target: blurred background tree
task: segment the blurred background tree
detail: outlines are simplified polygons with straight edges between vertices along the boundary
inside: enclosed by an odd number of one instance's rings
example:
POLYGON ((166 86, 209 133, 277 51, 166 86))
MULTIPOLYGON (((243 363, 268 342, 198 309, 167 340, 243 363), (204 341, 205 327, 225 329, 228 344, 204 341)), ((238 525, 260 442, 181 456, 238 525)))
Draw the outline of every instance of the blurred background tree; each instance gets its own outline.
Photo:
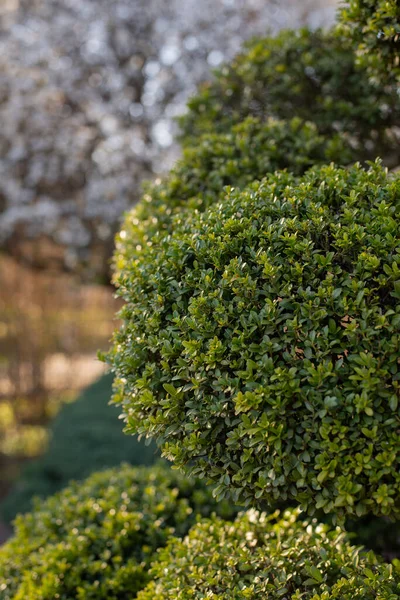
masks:
POLYGON ((334 0, 277 1, 207 0, 202 1, 118 0, 111 3, 106 0, 7 0, 8 10, 3 9, 3 33, 0 39, 0 116, 2 123, 0 138, 0 245, 25 262, 43 267, 50 265, 84 273, 89 278, 107 278, 114 234, 123 212, 139 198, 141 180, 168 170, 180 151, 173 139, 175 130, 174 117, 184 112, 187 99, 214 68, 233 57, 247 38, 286 27, 317 26, 333 22, 336 4, 334 0))

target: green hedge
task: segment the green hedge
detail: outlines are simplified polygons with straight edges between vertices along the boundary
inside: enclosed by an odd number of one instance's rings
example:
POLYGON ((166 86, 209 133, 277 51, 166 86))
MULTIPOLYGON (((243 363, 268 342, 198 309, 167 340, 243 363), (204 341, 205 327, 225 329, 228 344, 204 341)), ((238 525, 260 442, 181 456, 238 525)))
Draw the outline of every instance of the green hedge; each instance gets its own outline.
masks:
MULTIPOLYGON (((368 68, 356 65, 355 44, 351 36, 342 35, 335 29, 328 32, 303 30, 296 31, 284 31, 275 36, 251 41, 232 63, 224 66, 216 72, 214 81, 204 85, 203 89, 189 102, 189 111, 181 120, 183 142, 194 146, 202 133, 228 131, 233 123, 240 122, 250 114, 262 120, 272 116, 281 119, 289 119, 295 116, 315 123, 320 134, 329 136, 339 131, 351 141, 357 151, 359 160, 372 159, 379 155, 385 157, 393 151, 397 154, 398 143, 386 135, 386 129, 397 125, 399 120, 400 102, 396 86, 385 87, 371 81, 368 68)), ((388 1, 380 4, 394 4, 388 1)))
POLYGON ((57 598, 83 600, 126 600, 134 598, 149 580, 148 569, 156 549, 164 545, 171 535, 184 536, 198 515, 209 516, 214 511, 230 519, 235 513, 228 505, 214 503, 208 488, 200 483, 186 480, 165 467, 137 468, 125 466, 95 474, 84 482, 76 483, 43 502, 37 501, 32 514, 16 517, 16 535, 0 549, 0 600, 53 600, 57 598))
POLYGON ((158 561, 154 563, 151 574, 155 579, 138 596, 138 600, 202 600, 206 598, 218 600, 234 600, 238 599, 259 600, 263 598, 274 600, 395 600, 400 597, 400 573, 391 566, 383 564, 371 553, 366 554, 351 545, 341 530, 328 531, 327 527, 313 522, 303 522, 294 511, 287 511, 279 520, 251 511, 238 517, 233 524, 224 522, 217 518, 200 522, 192 528, 184 540, 170 540, 167 547, 159 552, 158 561))
POLYGON ((399 380, 400 314, 400 180, 376 163, 366 171, 357 165, 347 170, 330 166, 312 169, 300 180, 281 172, 243 190, 233 190, 204 213, 175 219, 173 235, 160 237, 126 268, 121 292, 128 302, 122 311, 123 324, 108 359, 116 373, 116 402, 122 403, 129 431, 153 436, 163 448, 164 455, 193 474, 209 477, 215 484, 218 499, 230 495, 239 503, 295 501, 306 509, 360 516, 367 514, 400 516, 399 380))
POLYGON ((73 403, 64 406, 51 427, 51 437, 48 450, 42 457, 28 464, 24 469, 14 488, 0 506, 1 518, 9 522, 19 513, 24 513, 31 509, 33 496, 46 497, 65 487, 71 479, 81 479, 96 471, 117 465, 124 461, 136 465, 151 465, 160 457, 154 445, 146 446, 144 442, 140 442, 123 434, 121 423, 118 419, 119 411, 109 404, 112 393, 112 375, 105 375, 84 391, 82 395, 73 403))
POLYGON ((334 161, 340 164, 349 164, 357 154, 337 133, 327 137, 321 136, 313 123, 305 123, 299 118, 281 121, 272 118, 262 121, 254 117, 249 117, 242 122, 233 126, 229 132, 203 135, 194 146, 186 149, 181 160, 164 180, 146 186, 143 197, 127 216, 121 233, 117 238, 115 261, 117 272, 121 271, 126 260, 132 260, 132 256, 140 253, 142 247, 149 243, 156 232, 170 233, 173 216, 178 214, 184 219, 185 211, 204 210, 218 199, 225 186, 241 187, 274 171, 286 169, 297 175, 301 175, 312 165, 334 161))

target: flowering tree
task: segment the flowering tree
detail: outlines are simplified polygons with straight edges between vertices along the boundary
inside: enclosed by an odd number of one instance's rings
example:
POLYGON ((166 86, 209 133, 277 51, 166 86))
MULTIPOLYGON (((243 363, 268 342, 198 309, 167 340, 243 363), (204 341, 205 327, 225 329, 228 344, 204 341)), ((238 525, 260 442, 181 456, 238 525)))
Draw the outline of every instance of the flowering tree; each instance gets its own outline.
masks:
POLYGON ((304 1, 300 9, 294 0, 285 3, 257 0, 250 2, 175 0, 166 3, 159 0, 117 0, 111 3, 106 0, 13 0, 3 6, 3 34, 0 40, 0 115, 2 124, 0 138, 0 245, 35 265, 46 266, 50 260, 63 268, 85 268, 90 275, 107 272, 114 231, 124 210, 137 200, 142 180, 169 168, 178 154, 177 145, 173 143, 174 117, 183 111, 188 97, 213 68, 236 53, 244 39, 267 30, 309 22, 316 26, 330 19, 334 3, 326 4, 323 10, 317 0, 304 1))

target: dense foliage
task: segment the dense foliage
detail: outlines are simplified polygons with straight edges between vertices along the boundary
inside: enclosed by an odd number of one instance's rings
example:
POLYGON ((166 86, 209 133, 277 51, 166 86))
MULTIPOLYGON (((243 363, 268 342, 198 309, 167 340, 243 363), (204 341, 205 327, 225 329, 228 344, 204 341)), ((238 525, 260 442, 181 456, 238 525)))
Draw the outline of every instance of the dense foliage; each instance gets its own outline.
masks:
POLYGON ((360 64, 367 67, 377 81, 386 84, 390 82, 395 83, 400 81, 400 3, 396 0, 350 0, 341 11, 341 21, 348 30, 347 34, 358 42, 358 56, 360 64))
POLYGON ((168 458, 195 474, 202 474, 217 483, 216 494, 219 499, 231 494, 235 501, 250 503, 294 500, 307 509, 361 516, 369 512, 379 515, 400 515, 399 427, 400 257, 400 177, 389 175, 378 163, 365 170, 357 165, 346 170, 332 166, 311 169, 301 180, 280 172, 243 190, 231 189, 205 212, 175 218, 173 235, 159 237, 125 268, 123 294, 127 302, 122 312, 123 324, 108 358, 116 372, 116 401, 123 404, 128 430, 155 437, 168 458))
POLYGON ((119 468, 98 473, 83 482, 74 484, 44 502, 37 502, 33 513, 17 517, 15 537, 0 549, 0 600, 53 600, 57 598, 73 598, 79 600, 129 600, 149 581, 148 569, 155 550, 165 544, 170 535, 185 535, 198 515, 208 516, 214 511, 227 518, 233 517, 234 511, 226 505, 213 502, 210 490, 196 482, 184 479, 165 467, 135 468, 126 465, 119 468))
POLYGON ((182 159, 166 178, 148 186, 142 199, 127 216, 124 226, 117 240, 116 266, 118 271, 122 270, 125 260, 131 260, 134 253, 140 253, 141 248, 148 243, 156 232, 170 232, 173 215, 179 214, 184 219, 184 211, 198 210, 202 211, 215 202, 225 186, 243 186, 276 170, 286 169, 295 174, 301 174, 312 165, 334 161, 341 164, 348 164, 357 154, 337 133, 327 138, 321 135, 313 123, 304 123, 299 117, 286 121, 280 121, 273 118, 262 121, 254 117, 249 117, 242 122, 233 126, 227 133, 206 134, 199 139, 197 144, 186 149, 182 159))
POLYGON ((250 114, 262 120, 271 116, 286 120, 295 116, 315 123, 320 133, 327 135, 338 131, 347 136, 357 151, 359 160, 381 156, 391 160, 390 153, 399 146, 387 131, 398 123, 400 107, 396 86, 384 87, 370 80, 368 69, 356 66, 356 57, 352 37, 339 34, 335 29, 328 32, 303 30, 297 31, 283 31, 275 37, 257 39, 248 43, 244 51, 236 57, 232 63, 219 69, 214 80, 204 86, 200 92, 189 101, 189 111, 181 121, 184 142, 195 145, 197 137, 206 132, 230 130, 232 122, 240 122, 250 114))
POLYGON ((105 375, 84 391, 82 395, 74 402, 64 406, 51 426, 51 437, 48 449, 44 455, 36 460, 27 464, 15 487, 0 506, 1 519, 10 521, 19 513, 24 513, 31 509, 33 496, 46 497, 65 487, 73 479, 81 479, 88 476, 95 471, 118 465, 123 461, 135 465, 152 465, 159 456, 154 444, 146 446, 144 442, 140 442, 123 434, 115 407, 108 406, 111 397, 112 375, 105 375))
POLYGON ((194 526, 184 540, 170 540, 167 547, 160 551, 159 558, 151 571, 155 579, 138 596, 138 600, 200 600, 205 598, 235 600, 239 598, 257 600, 261 598, 295 600, 396 600, 400 593, 400 574, 390 566, 380 563, 373 553, 366 554, 351 545, 341 530, 329 531, 327 527, 313 522, 303 522, 295 512, 286 512, 279 520, 251 511, 238 517, 234 524, 224 522, 219 519, 205 520, 194 526))

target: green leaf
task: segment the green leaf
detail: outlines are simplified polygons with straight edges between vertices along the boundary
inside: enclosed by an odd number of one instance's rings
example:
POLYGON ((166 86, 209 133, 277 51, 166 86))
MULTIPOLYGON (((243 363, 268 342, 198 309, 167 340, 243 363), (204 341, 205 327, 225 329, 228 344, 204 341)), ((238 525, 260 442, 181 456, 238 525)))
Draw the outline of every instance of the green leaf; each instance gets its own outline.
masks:
POLYGON ((173 385, 166 383, 164 383, 163 386, 166 391, 173 397, 177 396, 178 395, 178 391, 173 385))

